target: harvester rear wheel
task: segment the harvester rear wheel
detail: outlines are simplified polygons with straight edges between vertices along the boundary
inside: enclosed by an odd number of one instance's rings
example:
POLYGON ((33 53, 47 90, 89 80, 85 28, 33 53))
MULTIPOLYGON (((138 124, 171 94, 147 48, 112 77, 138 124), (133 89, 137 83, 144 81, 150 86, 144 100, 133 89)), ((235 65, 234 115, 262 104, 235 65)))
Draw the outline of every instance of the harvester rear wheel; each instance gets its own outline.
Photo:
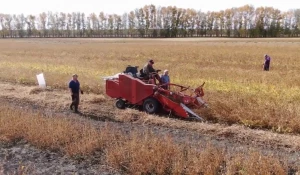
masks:
POLYGON ((154 98, 149 98, 145 100, 143 104, 143 110, 148 113, 151 114, 157 113, 159 109, 159 105, 158 101, 154 98))
POLYGON ((118 99, 115 104, 117 108, 121 109, 125 109, 125 101, 121 99, 118 99))

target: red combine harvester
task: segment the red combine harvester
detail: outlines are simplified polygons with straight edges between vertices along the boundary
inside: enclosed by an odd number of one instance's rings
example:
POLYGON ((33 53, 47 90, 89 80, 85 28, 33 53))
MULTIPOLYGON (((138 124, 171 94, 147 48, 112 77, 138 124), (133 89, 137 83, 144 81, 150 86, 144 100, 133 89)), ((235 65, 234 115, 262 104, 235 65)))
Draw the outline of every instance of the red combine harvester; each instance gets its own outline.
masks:
POLYGON ((167 89, 163 88, 166 84, 162 84, 156 83, 157 72, 152 74, 149 79, 146 79, 137 75, 137 67, 129 66, 124 73, 116 74, 115 76, 105 77, 106 85, 106 94, 110 97, 116 99, 116 107, 120 109, 125 109, 127 106, 132 105, 142 107, 143 111, 152 114, 158 113, 161 109, 166 112, 171 113, 183 118, 188 119, 194 119, 203 121, 204 119, 192 111, 191 109, 198 109, 204 107, 208 107, 206 103, 202 98, 204 95, 203 89, 204 83, 196 89, 192 89, 189 87, 182 86, 177 84, 169 83, 167 85, 170 87, 167 89), (190 93, 189 95, 185 94, 189 89, 190 93))

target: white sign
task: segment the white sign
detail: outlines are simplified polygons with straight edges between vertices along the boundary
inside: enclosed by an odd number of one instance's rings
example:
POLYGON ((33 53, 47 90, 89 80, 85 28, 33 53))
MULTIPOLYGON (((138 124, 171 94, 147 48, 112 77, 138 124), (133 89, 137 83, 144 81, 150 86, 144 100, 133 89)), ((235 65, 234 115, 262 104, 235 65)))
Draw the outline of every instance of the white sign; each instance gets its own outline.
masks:
POLYGON ((46 84, 45 79, 43 73, 40 74, 39 75, 38 73, 37 78, 39 85, 39 87, 44 88, 46 88, 46 84))

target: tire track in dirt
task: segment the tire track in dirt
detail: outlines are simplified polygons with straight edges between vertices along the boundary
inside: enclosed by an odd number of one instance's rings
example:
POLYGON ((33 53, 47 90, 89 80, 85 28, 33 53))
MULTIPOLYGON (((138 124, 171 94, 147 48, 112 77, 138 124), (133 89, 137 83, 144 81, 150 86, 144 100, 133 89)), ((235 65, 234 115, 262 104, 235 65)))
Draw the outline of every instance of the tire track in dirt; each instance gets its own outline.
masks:
POLYGON ((30 174, 41 175, 64 174, 101 174, 106 175, 119 174, 110 167, 104 165, 98 166, 100 165, 94 164, 94 165, 87 161, 78 162, 60 154, 46 150, 41 150, 34 147, 25 142, 19 142, 13 145, 0 143, 0 174, 30 174))
POLYGON ((80 106, 81 114, 74 114, 69 110, 70 96, 67 90, 55 89, 51 89, 41 90, 32 86, 24 86, 17 84, 6 83, 2 82, 0 86, 1 91, 0 100, 14 107, 21 108, 25 110, 35 110, 41 112, 46 116, 58 117, 66 117, 79 122, 89 122, 99 128, 103 127, 108 124, 112 125, 115 129, 123 131, 127 133, 134 130, 141 131, 150 130, 158 135, 171 135, 177 142, 182 143, 187 142, 197 144, 203 144, 210 143, 217 147, 233 153, 238 152, 247 152, 252 149, 261 151, 262 153, 271 154, 285 160, 296 166, 300 166, 300 136, 296 135, 280 134, 262 130, 256 130, 237 125, 230 126, 218 124, 188 122, 180 120, 154 116, 149 115, 145 115, 131 122, 125 121, 117 117, 119 115, 125 115, 124 111, 120 111, 115 108, 112 100, 106 98, 102 95, 90 94, 85 94, 81 96, 81 104, 80 106))

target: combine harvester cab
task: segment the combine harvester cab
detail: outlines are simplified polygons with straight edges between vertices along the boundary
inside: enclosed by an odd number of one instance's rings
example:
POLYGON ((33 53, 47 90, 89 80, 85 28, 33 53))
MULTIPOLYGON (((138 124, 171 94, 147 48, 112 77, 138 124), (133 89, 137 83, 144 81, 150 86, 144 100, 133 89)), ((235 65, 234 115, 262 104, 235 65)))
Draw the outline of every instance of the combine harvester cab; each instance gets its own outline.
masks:
POLYGON ((156 84, 155 79, 143 80, 143 78, 138 77, 131 74, 124 73, 120 73, 110 77, 105 77, 106 87, 106 94, 110 97, 116 99, 116 107, 120 109, 124 109, 130 105, 138 106, 142 107, 143 111, 152 114, 158 113, 160 109, 163 109, 165 112, 172 113, 182 118, 189 119, 194 119, 198 120, 203 121, 204 119, 191 110, 193 109, 199 109, 203 107, 207 107, 206 102, 202 98, 204 95, 203 91, 203 87, 204 83, 196 89, 190 89, 190 88, 175 84, 168 84, 171 89, 165 89, 162 87, 166 84, 156 84), (184 94, 183 92, 188 90, 192 90, 192 94, 188 95, 184 94), (173 88, 181 88, 177 91, 172 91, 173 88))

